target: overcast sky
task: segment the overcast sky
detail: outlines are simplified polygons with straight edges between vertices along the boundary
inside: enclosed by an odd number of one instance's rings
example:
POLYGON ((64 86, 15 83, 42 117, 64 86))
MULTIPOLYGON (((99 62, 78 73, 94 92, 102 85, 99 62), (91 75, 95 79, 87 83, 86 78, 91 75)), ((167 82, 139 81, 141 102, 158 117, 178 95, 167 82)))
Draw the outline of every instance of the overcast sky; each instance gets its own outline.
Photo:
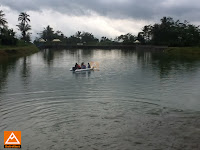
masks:
POLYGON ((192 23, 196 24, 200 24, 200 0, 0 0, 0 10, 3 10, 6 15, 9 27, 10 27, 17 31, 16 25, 18 16, 20 12, 27 12, 30 16, 32 29, 32 33, 33 37, 37 36, 37 33, 41 31, 48 25, 52 26, 54 30, 60 30, 67 36, 73 35, 77 31, 85 31, 93 33, 97 37, 106 36, 110 38, 114 38, 122 34, 131 33, 135 35, 140 32, 143 26, 149 24, 153 24, 158 21, 164 16, 169 16, 175 19, 186 20, 192 23))

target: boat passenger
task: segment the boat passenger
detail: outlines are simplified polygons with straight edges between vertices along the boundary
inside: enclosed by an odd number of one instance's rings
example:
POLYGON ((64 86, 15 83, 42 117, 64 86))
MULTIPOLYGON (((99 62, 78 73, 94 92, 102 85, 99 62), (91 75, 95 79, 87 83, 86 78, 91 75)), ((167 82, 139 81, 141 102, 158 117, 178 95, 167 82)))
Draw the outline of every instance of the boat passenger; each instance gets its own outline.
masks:
POLYGON ((86 69, 86 65, 85 67, 84 62, 82 62, 81 67, 81 69, 86 69))
POLYGON ((76 67, 72 67, 72 70, 75 71, 76 69, 76 67))
POLYGON ((91 68, 90 63, 88 63, 88 68, 91 68))
POLYGON ((76 63, 75 65, 76 69, 81 69, 81 66, 80 65, 76 63))
POLYGON ((77 62, 73 68, 72 66, 72 70, 75 71, 77 68, 77 64, 78 66, 77 62))

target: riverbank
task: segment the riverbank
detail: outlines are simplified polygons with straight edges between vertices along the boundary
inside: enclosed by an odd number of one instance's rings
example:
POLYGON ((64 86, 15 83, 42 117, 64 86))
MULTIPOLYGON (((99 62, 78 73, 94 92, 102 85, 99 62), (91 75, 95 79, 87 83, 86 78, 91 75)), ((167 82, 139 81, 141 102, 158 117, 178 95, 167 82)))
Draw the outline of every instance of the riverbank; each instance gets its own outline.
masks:
POLYGON ((43 44, 38 44, 37 47, 41 49, 53 48, 58 49, 106 49, 104 50, 111 49, 125 49, 132 50, 149 51, 162 51, 166 49, 167 48, 168 48, 167 46, 163 46, 147 45, 139 45, 135 44, 131 45, 79 45, 73 44, 75 45, 70 44, 56 43, 41 43, 43 44))
POLYGON ((4 46, 0 45, 0 58, 12 57, 16 57, 25 56, 38 52, 40 50, 33 44, 27 44, 29 45, 21 46, 4 46))
POLYGON ((71 49, 135 49, 136 47, 136 45, 81 45, 71 44, 55 43, 46 43, 48 44, 44 43, 46 44, 42 43, 44 44, 38 44, 37 47, 41 49, 53 48, 62 49, 66 49, 64 48, 71 49))
POLYGON ((172 57, 176 57, 190 59, 200 59, 200 47, 170 47, 166 49, 165 52, 167 54, 172 57))

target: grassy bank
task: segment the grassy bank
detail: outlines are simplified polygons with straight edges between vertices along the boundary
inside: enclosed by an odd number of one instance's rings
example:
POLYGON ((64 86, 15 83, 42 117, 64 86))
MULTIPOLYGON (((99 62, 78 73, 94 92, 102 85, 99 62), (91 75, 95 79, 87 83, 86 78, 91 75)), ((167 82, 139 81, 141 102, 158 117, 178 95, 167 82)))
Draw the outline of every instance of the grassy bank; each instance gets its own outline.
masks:
POLYGON ((200 47, 170 47, 165 50, 166 54, 167 54, 172 57, 176 57, 190 59, 200 59, 200 47))
POLYGON ((28 44, 26 45, 10 46, 4 46, 0 45, 0 58, 5 57, 15 57, 26 56, 32 54, 36 52, 38 52, 39 49, 33 44, 28 44))

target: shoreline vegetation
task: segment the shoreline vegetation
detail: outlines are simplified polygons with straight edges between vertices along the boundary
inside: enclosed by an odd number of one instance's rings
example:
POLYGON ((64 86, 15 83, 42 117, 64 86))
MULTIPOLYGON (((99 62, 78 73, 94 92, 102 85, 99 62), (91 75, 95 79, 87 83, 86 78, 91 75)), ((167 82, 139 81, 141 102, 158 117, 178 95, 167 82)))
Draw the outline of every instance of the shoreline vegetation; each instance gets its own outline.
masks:
POLYGON ((42 44, 37 45, 38 48, 43 49, 53 48, 58 49, 66 49, 64 48, 71 49, 124 49, 131 50, 129 49, 136 50, 163 50, 169 47, 166 46, 162 46, 150 45, 141 45, 137 44, 129 45, 116 44, 104 45, 97 45, 93 44, 87 45, 78 45, 72 44, 56 43, 47 43, 49 44, 44 43, 42 44))
MULTIPOLYGON (((162 46, 144 45, 131 45, 127 46, 125 45, 121 45, 115 46, 117 45, 103 46, 91 46, 93 45, 87 46, 78 46, 76 45, 60 46, 56 45, 58 46, 53 46, 49 48, 67 48, 89 49, 126 49, 128 50, 129 49, 141 51, 161 52, 163 52, 169 56, 169 57, 180 58, 200 60, 200 47, 170 47, 162 46)), ((26 44, 28 45, 18 46, 4 46, 0 45, 0 59, 3 57, 7 58, 10 57, 19 57, 26 56, 30 55, 39 51, 39 49, 36 45, 32 44, 26 44)))
POLYGON ((165 49, 165 52, 169 57, 180 58, 194 60, 200 60, 200 47, 167 47, 169 48, 165 49))
POLYGON ((52 43, 50 44, 46 44, 38 46, 40 49, 51 48, 61 49, 65 48, 70 49, 103 49, 107 50, 112 49, 118 49, 131 50, 142 51, 159 52, 163 52, 169 57, 188 59, 193 59, 197 60, 198 58, 200 61, 200 48, 199 46, 187 47, 170 47, 166 46, 150 45, 137 45, 139 44, 131 45, 67 45, 59 43, 60 44, 52 43))
POLYGON ((36 45, 29 43, 29 44, 17 46, 4 46, 0 45, 0 60, 1 58, 16 57, 27 56, 37 52, 40 50, 36 47, 36 45))

